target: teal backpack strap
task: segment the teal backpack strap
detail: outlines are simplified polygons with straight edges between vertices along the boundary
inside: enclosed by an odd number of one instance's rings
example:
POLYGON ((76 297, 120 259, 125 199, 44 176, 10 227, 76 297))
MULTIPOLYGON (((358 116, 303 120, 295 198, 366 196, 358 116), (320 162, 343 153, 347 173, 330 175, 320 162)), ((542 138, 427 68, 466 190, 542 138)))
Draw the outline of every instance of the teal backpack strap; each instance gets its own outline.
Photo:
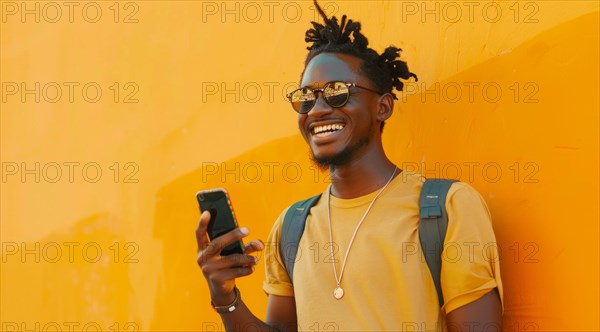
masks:
POLYGON ((300 239, 304 231, 306 220, 312 206, 314 206, 322 194, 320 194, 305 200, 294 203, 287 211, 284 217, 280 238, 280 243, 279 248, 281 257, 290 279, 293 283, 293 272, 297 254, 300 239))
POLYGON ((420 212, 419 235, 421 246, 433 279, 437 291, 440 308, 444 303, 440 279, 441 277, 441 260, 444 241, 448 225, 448 219, 445 207, 446 197, 450 186, 457 180, 443 179, 427 179, 424 183, 421 191, 420 200, 420 212))

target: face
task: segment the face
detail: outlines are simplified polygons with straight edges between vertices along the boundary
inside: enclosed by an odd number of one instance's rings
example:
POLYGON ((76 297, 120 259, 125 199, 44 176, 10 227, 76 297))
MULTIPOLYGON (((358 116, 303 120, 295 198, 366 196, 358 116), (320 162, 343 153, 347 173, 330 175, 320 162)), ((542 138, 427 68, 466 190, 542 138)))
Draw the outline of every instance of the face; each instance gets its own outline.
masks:
MULTIPOLYGON (((380 95, 367 90, 355 87, 350 87, 350 96, 348 102, 343 107, 333 108, 324 101, 320 92, 313 108, 306 114, 299 114, 298 119, 299 129, 310 148, 315 162, 321 169, 344 165, 366 152, 377 138, 379 125, 376 115, 380 95)), ((322 53, 311 60, 305 69, 301 84, 302 87, 321 88, 329 81, 343 81, 374 89, 373 84, 365 77, 359 74, 360 59, 349 55, 326 53, 322 53)))

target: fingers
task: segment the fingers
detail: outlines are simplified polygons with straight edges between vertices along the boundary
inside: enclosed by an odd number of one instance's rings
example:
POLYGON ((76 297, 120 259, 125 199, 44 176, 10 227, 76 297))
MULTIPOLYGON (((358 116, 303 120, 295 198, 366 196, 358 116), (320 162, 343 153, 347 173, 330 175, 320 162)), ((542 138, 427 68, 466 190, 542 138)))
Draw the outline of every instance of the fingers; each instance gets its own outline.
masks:
POLYGON ((208 211, 204 211, 200 216, 200 220, 198 226, 196 230, 196 236, 198 247, 198 251, 203 250, 201 249, 207 248, 206 247, 208 243, 208 239, 206 233, 207 227, 210 220, 210 214, 208 211))
POLYGON ((233 266, 248 265, 252 265, 257 262, 252 261, 252 256, 248 256, 247 254, 261 250, 265 247, 260 240, 255 240, 248 243, 244 248, 246 255, 251 261, 239 261, 239 257, 245 255, 236 254, 225 256, 221 256, 222 249, 234 242, 239 241, 250 233, 247 228, 237 228, 215 239, 209 243, 206 234, 206 224, 209 222, 204 220, 206 219, 210 220, 210 214, 207 213, 207 217, 203 214, 197 231, 198 245, 198 253, 197 262, 202 267, 208 262, 212 260, 216 260, 225 265, 216 265, 222 268, 229 268, 233 266), (238 263, 228 263, 235 259, 237 259, 238 263))
POLYGON ((254 266, 258 263, 258 259, 253 256, 242 254, 231 254, 233 255, 215 257, 205 264, 201 264, 202 270, 206 277, 212 279, 219 277, 221 282, 234 279, 237 274, 241 276, 249 274, 254 270, 254 266), (230 272, 223 273, 223 271, 228 271, 230 272))
POLYGON ((224 269, 243 266, 252 266, 258 264, 258 258, 249 255, 241 254, 235 254, 227 256, 222 256, 220 260, 214 264, 217 269, 224 269))
POLYGON ((244 250, 245 254, 249 254, 255 252, 262 251, 264 248, 264 244, 259 240, 254 240, 244 245, 244 250))
POLYGON ((212 256, 219 255, 222 249, 235 242, 240 240, 248 235, 250 231, 245 227, 237 228, 217 238, 210 242, 210 243, 206 249, 208 256, 212 256))
POLYGON ((227 268, 239 266, 253 265, 259 262, 259 258, 255 256, 250 256, 250 254, 264 250, 264 244, 259 240, 254 240, 244 245, 245 255, 238 254, 234 254, 227 256, 220 256, 218 249, 214 246, 210 245, 204 250, 199 251, 197 260, 200 266, 204 265, 209 259, 219 261, 218 268, 227 268))
POLYGON ((205 211, 201 214, 198 226, 196 230, 196 236, 198 247, 198 252, 197 261, 209 285, 211 292, 211 296, 217 296, 225 294, 230 294, 232 289, 235 284, 235 279, 249 275, 253 273, 258 262, 258 258, 248 254, 263 250, 265 245, 259 240, 255 240, 250 242, 244 246, 244 254, 233 254, 226 256, 221 256, 221 251, 229 245, 246 237, 249 233, 248 228, 237 228, 229 232, 210 241, 206 231, 211 218, 209 211, 205 211))
POLYGON ((237 278, 247 276, 253 273, 255 269, 255 266, 247 266, 245 267, 238 267, 227 269, 219 270, 212 274, 210 278, 212 282, 216 283, 220 283, 225 282, 229 280, 233 280, 237 278))

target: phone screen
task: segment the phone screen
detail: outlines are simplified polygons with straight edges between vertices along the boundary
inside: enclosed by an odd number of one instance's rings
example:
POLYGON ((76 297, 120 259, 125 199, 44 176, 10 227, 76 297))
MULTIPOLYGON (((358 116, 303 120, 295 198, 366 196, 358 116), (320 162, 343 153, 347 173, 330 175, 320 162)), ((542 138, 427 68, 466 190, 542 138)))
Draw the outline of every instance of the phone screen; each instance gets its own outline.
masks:
MULTIPOLYGON (((229 197, 224 189, 215 189, 213 190, 202 191, 197 194, 197 199, 201 210, 210 212, 211 218, 207 227, 207 232, 211 241, 218 237, 223 235, 236 228, 237 228, 237 224, 229 197)), ((242 241, 237 241, 222 249, 221 254, 223 256, 230 255, 236 253, 244 253, 242 241)))

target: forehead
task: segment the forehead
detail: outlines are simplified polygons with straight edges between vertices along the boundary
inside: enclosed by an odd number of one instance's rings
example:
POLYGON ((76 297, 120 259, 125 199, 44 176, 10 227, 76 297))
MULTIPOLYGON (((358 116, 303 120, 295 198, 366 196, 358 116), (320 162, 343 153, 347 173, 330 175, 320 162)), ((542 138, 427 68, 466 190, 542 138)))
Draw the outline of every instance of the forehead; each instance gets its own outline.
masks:
POLYGON ((359 69, 362 60, 356 57, 344 54, 326 53, 321 53, 313 58, 306 67, 302 79, 301 86, 309 86, 313 87, 320 86, 327 82, 336 80, 348 82, 360 83, 360 78, 359 69))

